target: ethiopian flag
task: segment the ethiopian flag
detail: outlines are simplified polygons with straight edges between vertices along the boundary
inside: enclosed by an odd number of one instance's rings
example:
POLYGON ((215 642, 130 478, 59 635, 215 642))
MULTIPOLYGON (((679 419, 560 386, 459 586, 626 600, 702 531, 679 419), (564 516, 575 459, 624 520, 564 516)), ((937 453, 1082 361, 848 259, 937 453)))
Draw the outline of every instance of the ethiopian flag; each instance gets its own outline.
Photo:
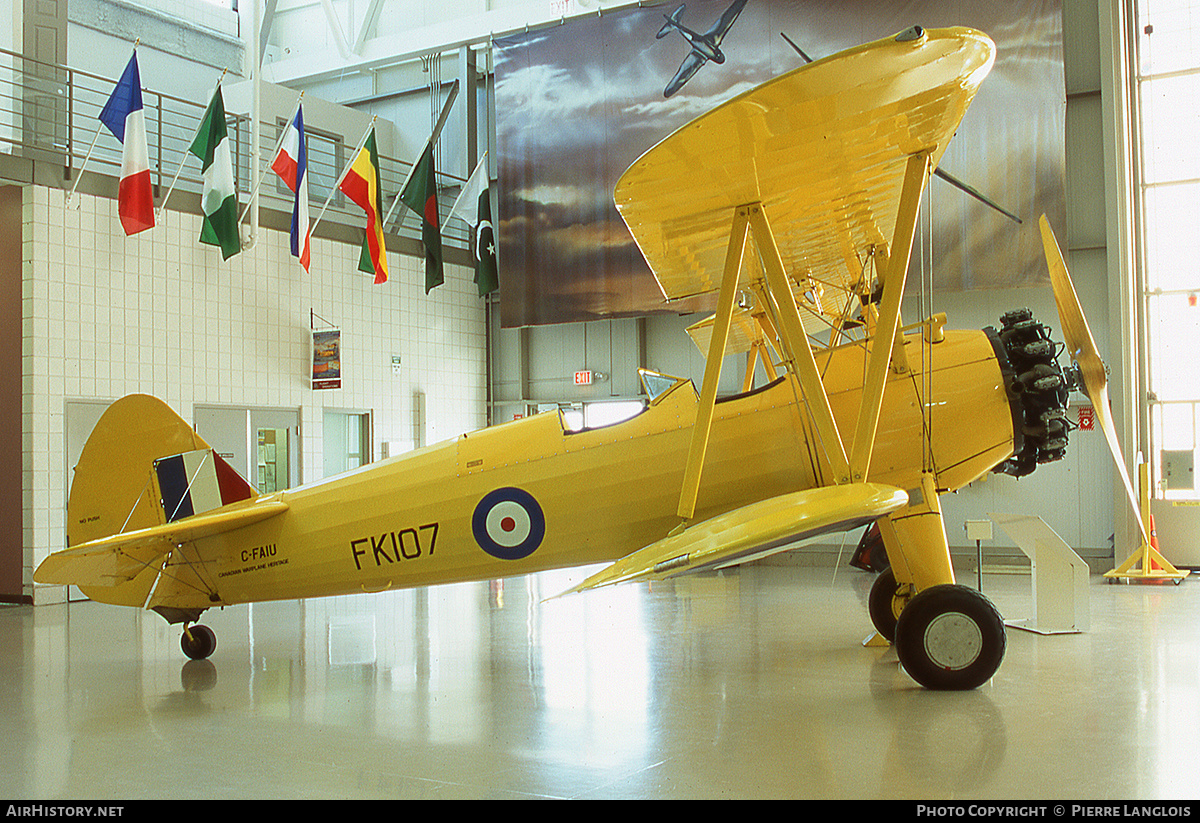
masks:
POLYGON ((231 154, 227 134, 225 112, 220 87, 218 86, 209 105, 199 130, 189 150, 202 161, 203 175, 202 210, 204 214, 200 242, 219 246, 225 260, 241 251, 238 227, 237 202, 232 170, 231 154))
POLYGON ((367 220, 363 250, 360 258, 359 269, 368 272, 374 271, 376 284, 386 283, 388 276, 386 249, 384 241, 379 167, 374 130, 373 126, 363 146, 347 171, 339 187, 346 196, 366 212, 367 220))
POLYGON ((422 239, 426 254, 426 276, 425 289, 427 294, 435 287, 443 284, 443 261, 432 140, 426 147, 412 171, 400 198, 403 203, 422 218, 422 239))

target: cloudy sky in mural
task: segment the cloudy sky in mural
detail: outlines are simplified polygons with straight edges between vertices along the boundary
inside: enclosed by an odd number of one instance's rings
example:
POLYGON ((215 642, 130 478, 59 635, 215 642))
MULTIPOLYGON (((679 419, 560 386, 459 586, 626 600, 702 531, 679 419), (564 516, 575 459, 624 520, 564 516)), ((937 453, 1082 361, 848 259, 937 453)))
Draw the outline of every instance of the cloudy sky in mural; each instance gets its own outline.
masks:
MULTIPOLYGON (((921 24, 928 27, 967 25, 987 32, 998 45, 997 61, 942 162, 943 168, 1025 219, 1021 227, 938 180, 933 181, 926 213, 934 214, 934 283, 944 289, 1004 287, 1034 283, 1045 275, 1035 217, 1046 211, 1057 226, 1063 224, 1063 130, 1065 100, 1062 64, 1061 0, 1002 3, 937 0, 903 3, 877 1, 750 0, 721 43, 726 63, 707 62, 678 93, 666 98, 663 91, 691 50, 679 32, 655 38, 678 3, 616 11, 494 42, 500 206, 501 307, 505 327, 698 309, 702 306, 667 304, 613 205, 612 190, 621 173, 643 153, 684 123, 722 102, 804 62, 780 33, 785 34, 814 59, 921 24)), ((691 0, 679 20, 694 31, 706 32, 730 5, 730 0, 691 0)))

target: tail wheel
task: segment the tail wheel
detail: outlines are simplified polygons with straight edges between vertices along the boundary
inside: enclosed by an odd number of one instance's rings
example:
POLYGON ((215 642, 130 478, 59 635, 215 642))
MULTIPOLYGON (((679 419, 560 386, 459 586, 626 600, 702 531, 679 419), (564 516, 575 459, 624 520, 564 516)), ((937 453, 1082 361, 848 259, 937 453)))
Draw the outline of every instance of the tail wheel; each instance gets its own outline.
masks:
POLYGON ((878 575, 871 589, 868 599, 868 610, 873 624, 880 636, 890 642, 894 642, 898 618, 913 596, 913 588, 911 584, 898 582, 890 565, 878 575))
POLYGON ((899 617, 896 627, 895 644, 899 661, 909 675, 924 687, 936 690, 970 690, 982 685, 996 673, 1004 656, 1006 645, 1006 633, 1002 617, 989 600, 978 592, 965 586, 946 584, 931 587, 914 596, 899 617))
POLYGON ((181 638, 181 647, 185 655, 192 660, 202 660, 208 658, 215 650, 217 643, 215 632, 206 626, 197 624, 186 628, 181 638))

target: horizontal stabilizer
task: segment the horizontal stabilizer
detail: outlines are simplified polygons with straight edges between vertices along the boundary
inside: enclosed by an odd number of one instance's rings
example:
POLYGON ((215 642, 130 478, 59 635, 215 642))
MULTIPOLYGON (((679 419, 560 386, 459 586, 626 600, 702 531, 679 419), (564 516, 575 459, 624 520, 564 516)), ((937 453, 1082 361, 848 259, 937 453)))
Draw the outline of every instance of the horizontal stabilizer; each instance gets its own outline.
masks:
POLYGON ((661 39, 677 27, 686 8, 686 4, 682 4, 669 16, 663 15, 667 21, 656 35, 656 39, 661 39))
POLYGON ((778 496, 725 513, 662 539, 617 561, 564 594, 638 580, 658 580, 693 572, 718 568, 767 556, 787 548, 796 541, 824 533, 847 530, 874 520, 906 505, 909 497, 903 490, 886 485, 866 483, 817 488, 778 496))
POLYGON ((280 514, 289 509, 287 504, 278 500, 266 499, 244 505, 238 504, 180 520, 96 539, 52 554, 41 563, 35 572, 34 579, 39 584, 111 587, 132 579, 147 568, 158 563, 175 545, 250 525, 280 514))

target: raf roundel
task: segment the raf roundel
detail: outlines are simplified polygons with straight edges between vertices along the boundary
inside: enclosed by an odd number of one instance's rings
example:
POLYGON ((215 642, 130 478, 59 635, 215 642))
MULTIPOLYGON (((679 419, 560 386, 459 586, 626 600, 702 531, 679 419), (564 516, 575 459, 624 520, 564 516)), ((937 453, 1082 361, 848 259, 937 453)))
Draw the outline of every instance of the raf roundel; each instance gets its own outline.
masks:
POLYGON ((540 546, 545 534, 545 518, 540 506, 533 496, 524 490, 512 487, 505 487, 490 492, 476 506, 472 519, 472 529, 476 542, 485 552, 499 559, 518 560, 529 556, 540 546))

